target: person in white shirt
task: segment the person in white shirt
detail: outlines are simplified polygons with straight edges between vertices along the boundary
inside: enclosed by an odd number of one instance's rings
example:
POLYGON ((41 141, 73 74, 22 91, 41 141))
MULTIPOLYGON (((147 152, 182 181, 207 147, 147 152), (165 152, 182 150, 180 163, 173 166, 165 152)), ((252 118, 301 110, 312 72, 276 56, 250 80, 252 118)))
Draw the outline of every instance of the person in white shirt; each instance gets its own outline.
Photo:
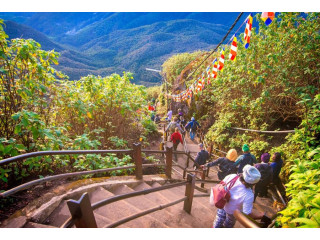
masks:
MULTIPOLYGON (((264 214, 259 212, 260 213, 253 213, 252 211, 254 198, 254 194, 251 188, 260 180, 261 176, 260 172, 254 167, 250 165, 246 165, 243 169, 243 172, 237 180, 234 185, 230 190, 231 197, 223 209, 218 209, 216 217, 213 224, 213 228, 221 228, 223 227, 228 228, 232 228, 235 224, 236 220, 233 214, 236 209, 248 215, 254 219, 261 219, 264 214)), ((227 183, 237 176, 236 174, 230 174, 223 179, 224 182, 227 183)))

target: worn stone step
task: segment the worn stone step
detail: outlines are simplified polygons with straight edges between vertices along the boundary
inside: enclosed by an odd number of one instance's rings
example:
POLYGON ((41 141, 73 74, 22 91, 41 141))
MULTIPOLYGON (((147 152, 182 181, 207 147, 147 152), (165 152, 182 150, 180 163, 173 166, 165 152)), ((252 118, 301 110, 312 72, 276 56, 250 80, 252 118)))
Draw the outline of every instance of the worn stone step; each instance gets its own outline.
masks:
POLYGON ((49 216, 42 224, 48 225, 56 227, 60 227, 62 224, 66 222, 66 220, 70 218, 71 217, 69 209, 67 205, 67 200, 63 200, 59 205, 49 216))
MULTIPOLYGON (((122 200, 106 205, 95 210, 94 212, 97 213, 102 216, 106 217, 114 222, 137 213, 141 211, 140 210, 134 206, 131 205, 124 200, 122 200)), ((95 203, 101 200, 114 196, 114 194, 101 187, 89 194, 90 199, 91 203, 95 203)), ((141 228, 145 227, 146 222, 142 220, 138 218, 134 220, 121 225, 118 227, 128 227, 141 228)), ((150 224, 154 224, 155 221, 150 216, 146 216, 146 218, 150 224)))
MULTIPOLYGON (((178 204, 175 208, 171 207, 167 208, 170 213, 176 216, 177 219, 181 219, 179 221, 186 220, 187 223, 193 227, 198 227, 196 228, 205 227, 210 227, 210 225, 209 224, 205 224, 205 222, 210 220, 210 218, 208 218, 208 209, 207 209, 203 211, 201 210, 199 214, 197 210, 194 211, 195 207, 197 209, 201 209, 202 205, 199 205, 198 198, 194 198, 192 207, 191 214, 186 213, 183 209, 183 202, 178 204)), ((185 186, 181 186, 183 187, 176 187, 174 188, 161 191, 164 195, 170 199, 175 200, 185 196, 185 186)), ((153 183, 152 187, 156 187, 159 186, 159 183, 153 183)))
MULTIPOLYGON (((125 202, 126 202, 142 211, 142 210, 146 210, 156 206, 156 204, 143 195, 140 196, 132 197, 125 200, 125 202)), ((149 214, 146 216, 139 217, 140 220, 145 222, 145 227, 148 228, 155 228, 155 227, 159 228, 163 228, 168 227, 163 221, 159 221, 160 217, 161 219, 161 214, 158 213, 160 212, 156 212, 152 214, 149 214)), ((113 189, 112 193, 116 195, 119 195, 127 193, 134 192, 134 190, 126 185, 125 184, 123 185, 116 187, 118 188, 113 189)), ((130 225, 130 222, 126 223, 130 225)), ((134 221, 136 220, 131 220, 134 221)))
MULTIPOLYGON (((181 225, 188 225, 188 227, 201 227, 198 223, 199 221, 193 218, 183 210, 183 202, 178 204, 164 209, 164 211, 169 212, 174 222, 174 226, 171 227, 178 227, 181 225), (174 210, 175 208, 180 209, 178 210, 174 210)), ((173 199, 171 194, 167 195, 169 194, 160 193, 164 191, 160 191, 158 192, 157 192, 145 195, 146 196, 154 201, 159 204, 163 204, 171 202, 175 200, 179 199, 179 197, 174 197, 173 199)), ((143 182, 143 183, 139 185, 134 188, 136 190, 141 190, 151 188, 151 186, 143 182)), ((162 186, 158 183, 156 182, 152 184, 152 187, 155 187, 162 186)))
MULTIPOLYGON (((180 225, 175 221, 176 217, 164 209, 152 213, 148 215, 148 216, 152 217, 158 221, 153 222, 156 223, 160 222, 160 225, 154 225, 147 224, 150 225, 145 227, 163 227, 161 228, 167 227, 174 228, 181 227, 185 228, 186 227, 190 227, 190 225, 188 224, 180 224, 180 225)), ((150 208, 159 206, 159 205, 155 203, 146 196, 138 196, 126 200, 126 201, 142 210, 150 209, 150 208)), ((121 194, 130 192, 134 191, 133 189, 125 185, 124 185, 120 188, 116 189, 115 195, 116 194, 121 194)), ((145 216, 144 215, 141 219, 145 218, 145 216)))
MULTIPOLYGON (((198 197, 193 199, 192 209, 191 211, 191 215, 195 216, 196 218, 203 219, 202 221, 202 223, 205 218, 210 223, 211 221, 211 224, 202 227, 211 227, 212 225, 212 220, 213 218, 216 214, 217 209, 209 204, 209 197, 198 197)), ((172 192, 178 196, 184 195, 185 193, 185 188, 177 188, 172 192)), ((203 193, 195 189, 194 194, 203 194, 203 193)))

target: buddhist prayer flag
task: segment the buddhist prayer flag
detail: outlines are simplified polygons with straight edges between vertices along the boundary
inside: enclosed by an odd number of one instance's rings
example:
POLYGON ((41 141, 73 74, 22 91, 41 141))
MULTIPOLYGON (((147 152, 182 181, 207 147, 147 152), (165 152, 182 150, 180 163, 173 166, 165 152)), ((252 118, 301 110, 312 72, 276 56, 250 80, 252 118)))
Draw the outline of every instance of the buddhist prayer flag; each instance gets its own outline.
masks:
POLYGON ((275 16, 275 12, 262 12, 261 18, 265 23, 267 27, 273 20, 275 16))
POLYGON ((229 59, 231 60, 235 60, 237 53, 237 39, 235 35, 231 45, 230 50, 229 59))
POLYGON ((205 85, 205 74, 203 73, 202 76, 202 80, 201 89, 202 91, 205 85))
POLYGON ((251 13, 246 20, 246 26, 244 36, 245 48, 247 49, 249 47, 251 34, 252 27, 252 23, 253 19, 251 13))
POLYGON ((202 79, 200 78, 198 78, 198 83, 196 89, 196 93, 197 93, 202 90, 202 79))
POLYGON ((207 78, 207 84, 210 84, 210 79, 211 81, 210 76, 211 78, 210 73, 210 65, 206 68, 207 78))
POLYGON ((218 72, 217 65, 217 60, 216 58, 213 62, 212 75, 211 75, 214 80, 217 76, 217 70, 218 72))
POLYGON ((221 52, 220 58, 218 63, 218 67, 217 67, 219 71, 223 71, 222 70, 224 66, 224 48, 221 52))

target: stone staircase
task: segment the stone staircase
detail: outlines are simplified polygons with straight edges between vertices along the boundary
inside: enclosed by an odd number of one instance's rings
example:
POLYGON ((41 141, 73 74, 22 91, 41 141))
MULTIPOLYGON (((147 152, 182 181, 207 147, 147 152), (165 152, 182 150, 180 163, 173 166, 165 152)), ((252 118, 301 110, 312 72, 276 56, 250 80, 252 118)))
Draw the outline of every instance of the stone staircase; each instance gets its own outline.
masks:
MULTIPOLYGON (((138 218, 118 226, 125 228, 207 228, 212 226, 212 222, 216 213, 216 209, 209 205, 209 201, 208 197, 199 197, 194 199, 191 214, 186 213, 183 209, 183 202, 138 218)), ((131 198, 112 203, 95 210, 94 214, 98 227, 103 227, 116 221, 144 210, 159 206, 179 199, 183 197, 185 193, 185 186, 164 190, 157 192, 131 198)), ((161 186, 161 183, 156 181, 152 182, 139 181, 135 182, 114 184, 103 186, 99 186, 89 193, 89 196, 91 204, 113 196, 122 194, 151 188, 161 186)), ((67 204, 67 200, 63 200, 59 205, 45 220, 42 224, 51 227, 60 227, 70 216, 67 204)), ((204 194, 196 190, 195 190, 195 194, 204 194)))

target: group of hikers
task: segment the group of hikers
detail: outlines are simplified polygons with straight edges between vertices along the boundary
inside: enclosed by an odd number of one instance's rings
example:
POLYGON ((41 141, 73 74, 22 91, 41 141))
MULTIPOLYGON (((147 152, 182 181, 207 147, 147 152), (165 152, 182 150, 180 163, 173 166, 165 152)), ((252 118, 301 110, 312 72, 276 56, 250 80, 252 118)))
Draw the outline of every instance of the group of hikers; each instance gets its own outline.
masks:
MULTIPOLYGON (((210 167, 217 166, 219 170, 217 174, 219 180, 225 183, 234 182, 234 184, 230 190, 231 198, 222 209, 218 209, 216 217, 213 224, 214 229, 223 227, 232 228, 235 224, 236 220, 233 214, 236 209, 246 214, 254 219, 269 219, 264 213, 252 211, 254 203, 257 197, 267 197, 268 193, 268 189, 273 183, 279 189, 283 189, 279 176, 283 163, 280 153, 276 152, 272 156, 266 152, 261 155, 261 161, 259 164, 256 158, 251 152, 247 143, 242 146, 243 155, 238 156, 236 149, 231 149, 227 152, 226 157, 221 157, 209 163, 210 155, 204 148, 204 146, 201 142, 199 145, 200 150, 196 156, 194 166, 195 170, 199 169, 204 170, 210 167), (270 158, 273 161, 270 163, 270 158)), ((177 117, 173 117, 172 109, 168 111, 166 119, 169 123, 165 130, 173 143, 173 150, 176 151, 179 143, 183 143, 182 135, 188 131, 190 134, 190 139, 194 141, 197 129, 201 127, 193 116, 187 124, 184 118, 183 113, 179 108, 177 117)))
POLYGON ((252 212, 253 204, 255 201, 257 196, 262 197, 267 197, 268 187, 272 183, 279 188, 281 188, 281 182, 279 176, 283 163, 281 158, 281 154, 277 152, 273 154, 271 164, 270 161, 271 156, 268 152, 261 155, 261 162, 257 163, 256 157, 250 153, 250 148, 246 143, 242 147, 243 154, 239 156, 235 149, 230 149, 225 157, 221 157, 211 162, 206 163, 210 158, 209 153, 204 148, 203 144, 199 144, 200 152, 198 152, 194 165, 195 169, 205 169, 214 166, 219 166, 218 178, 225 183, 228 183, 236 178, 235 184, 233 186, 230 190, 231 197, 223 209, 218 209, 217 215, 213 224, 213 228, 227 227, 229 228, 234 226, 236 220, 233 214, 236 209, 248 215, 254 219, 268 218, 262 213, 256 213, 252 212))
POLYGON ((185 133, 187 130, 190 134, 190 138, 193 142, 194 141, 197 130, 197 129, 201 127, 199 123, 198 123, 193 116, 191 119, 191 121, 187 122, 186 121, 184 118, 183 113, 180 108, 179 110, 178 108, 178 116, 174 117, 172 115, 172 110, 169 110, 166 119, 169 123, 165 131, 170 134, 167 135, 170 136, 170 140, 172 141, 171 138, 172 134, 178 129, 178 130, 181 134, 185 134, 185 133))

